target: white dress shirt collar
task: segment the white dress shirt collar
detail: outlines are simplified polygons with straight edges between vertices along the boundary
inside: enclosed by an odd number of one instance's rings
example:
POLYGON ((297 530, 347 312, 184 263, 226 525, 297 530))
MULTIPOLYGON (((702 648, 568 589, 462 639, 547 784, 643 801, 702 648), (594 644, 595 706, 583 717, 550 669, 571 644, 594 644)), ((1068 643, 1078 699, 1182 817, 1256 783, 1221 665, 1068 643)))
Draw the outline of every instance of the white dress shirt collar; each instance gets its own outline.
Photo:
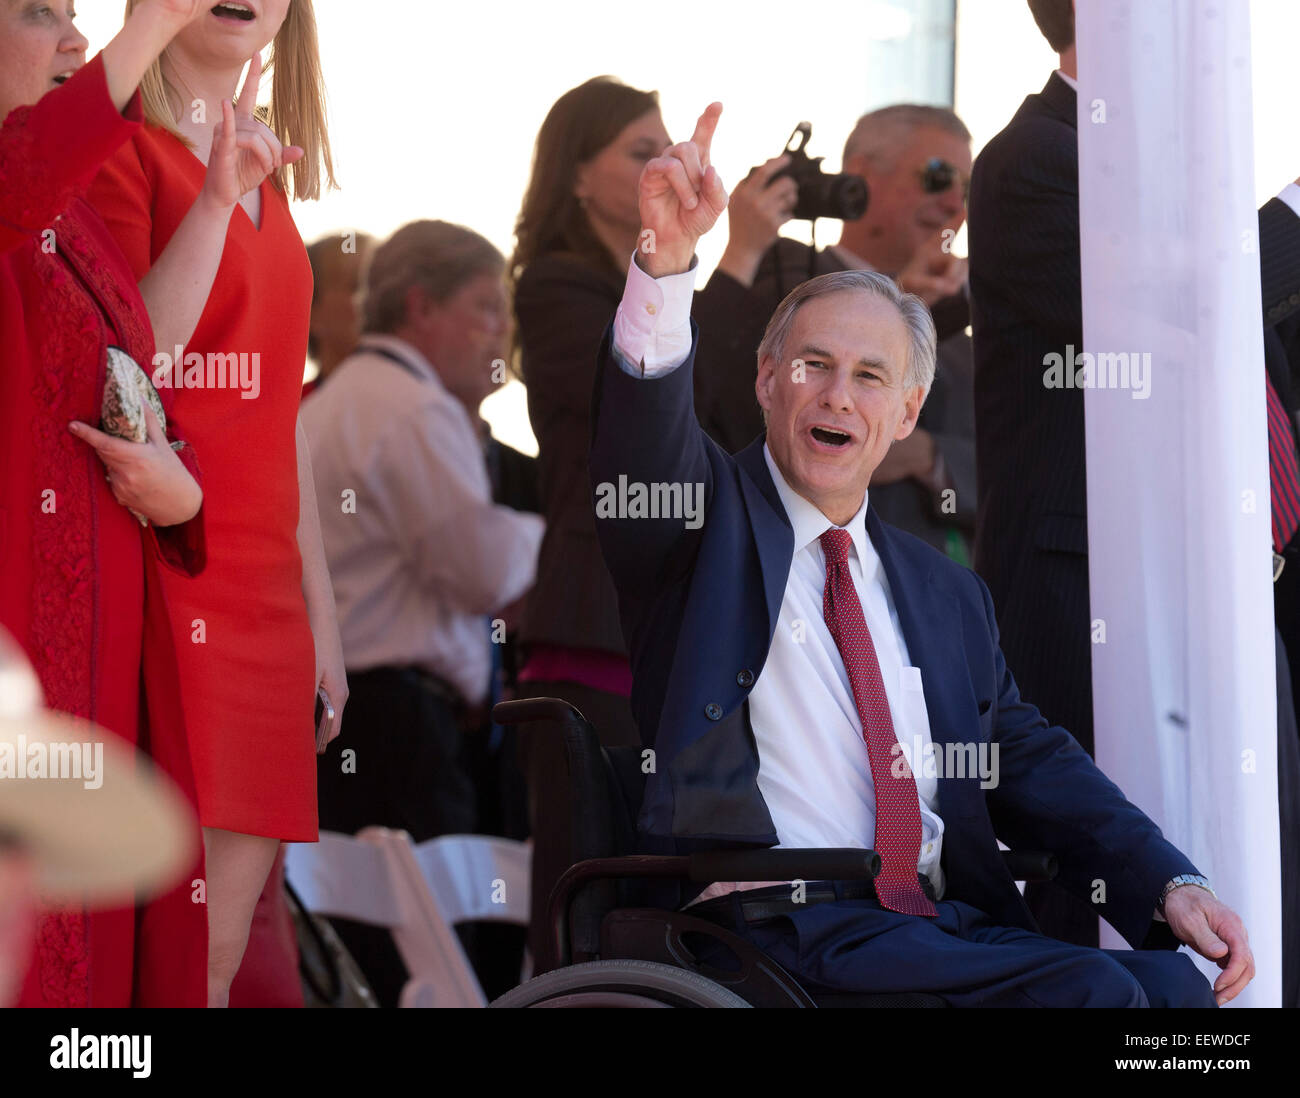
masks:
MULTIPOLYGON (((777 491, 794 531, 794 556, 817 540, 833 524, 818 507, 791 488, 774 461, 768 445, 764 442, 763 453, 777 491)), ((849 532, 860 563, 871 561, 872 555, 867 552, 868 541, 865 524, 869 493, 864 493, 862 504, 854 516, 844 527, 849 532)))
POLYGON ((1077 92, 1080 89, 1076 78, 1072 77, 1059 68, 1054 73, 1070 87, 1077 92))

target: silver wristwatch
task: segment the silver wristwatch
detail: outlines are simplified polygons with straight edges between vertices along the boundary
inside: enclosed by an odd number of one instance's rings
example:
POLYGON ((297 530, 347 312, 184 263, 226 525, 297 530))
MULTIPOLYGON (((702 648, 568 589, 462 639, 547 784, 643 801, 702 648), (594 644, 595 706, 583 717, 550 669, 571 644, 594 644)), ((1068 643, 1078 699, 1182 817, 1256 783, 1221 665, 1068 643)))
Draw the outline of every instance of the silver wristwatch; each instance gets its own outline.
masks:
POLYGON ((1206 877, 1194 874, 1182 874, 1175 877, 1166 884, 1158 900, 1157 907, 1163 913, 1167 896, 1175 889, 1184 885, 1194 885, 1208 891, 1212 896, 1217 896, 1206 877))

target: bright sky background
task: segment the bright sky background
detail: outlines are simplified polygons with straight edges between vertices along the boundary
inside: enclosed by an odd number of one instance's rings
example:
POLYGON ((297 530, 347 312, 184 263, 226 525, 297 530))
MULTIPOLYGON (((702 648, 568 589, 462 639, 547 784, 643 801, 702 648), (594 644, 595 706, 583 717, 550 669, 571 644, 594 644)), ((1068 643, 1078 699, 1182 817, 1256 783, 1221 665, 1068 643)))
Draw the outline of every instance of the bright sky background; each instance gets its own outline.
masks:
MULTIPOLYGON (((715 98, 726 106, 714 144, 714 161, 727 185, 781 149, 798 120, 815 124, 810 151, 836 171, 844 140, 857 116, 876 104, 866 55, 869 46, 914 32, 912 15, 885 0, 823 0, 739 7, 723 0, 658 0, 652 7, 586 0, 544 5, 516 0, 454 5, 417 0, 315 0, 331 113, 331 137, 341 189, 317 203, 297 203, 294 213, 304 240, 351 228, 382 237, 411 219, 438 218, 472 226, 509 255, 513 224, 527 179, 536 131, 557 96, 593 75, 610 73, 637 87, 658 89, 668 130, 676 140, 689 137, 698 113, 715 98), (661 30, 647 31, 647 17, 654 12, 661 30)), ((958 0, 955 107, 973 133, 976 151, 1006 123, 1027 93, 1040 89, 1056 62, 1022 0, 958 0)), ((1294 138, 1294 43, 1300 39, 1300 6, 1292 0, 1252 0, 1257 192, 1261 201, 1300 174, 1300 151, 1294 138), (1259 134, 1286 135, 1265 143, 1259 134)), ((483 406, 499 438, 535 453, 520 386, 513 383, 483 406)), ((120 0, 80 0, 78 22, 96 52, 116 32, 125 6, 120 0)), ((719 228, 701 247, 702 275, 715 265, 726 239, 719 228)), ((821 222, 820 240, 832 243, 839 234, 835 223, 821 222)))

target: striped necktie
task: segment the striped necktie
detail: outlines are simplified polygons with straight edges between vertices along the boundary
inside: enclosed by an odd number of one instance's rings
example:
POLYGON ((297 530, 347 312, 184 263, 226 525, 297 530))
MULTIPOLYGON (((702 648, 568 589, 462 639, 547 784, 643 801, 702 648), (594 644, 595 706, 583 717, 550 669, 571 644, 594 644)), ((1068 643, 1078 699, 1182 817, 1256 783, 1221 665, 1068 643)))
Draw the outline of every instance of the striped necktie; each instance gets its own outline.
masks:
POLYGON ((1300 463, 1297 458, 1294 439, 1288 414, 1270 378, 1266 374, 1268 405, 1268 427, 1272 530, 1274 551, 1280 553, 1300 528, 1300 463))

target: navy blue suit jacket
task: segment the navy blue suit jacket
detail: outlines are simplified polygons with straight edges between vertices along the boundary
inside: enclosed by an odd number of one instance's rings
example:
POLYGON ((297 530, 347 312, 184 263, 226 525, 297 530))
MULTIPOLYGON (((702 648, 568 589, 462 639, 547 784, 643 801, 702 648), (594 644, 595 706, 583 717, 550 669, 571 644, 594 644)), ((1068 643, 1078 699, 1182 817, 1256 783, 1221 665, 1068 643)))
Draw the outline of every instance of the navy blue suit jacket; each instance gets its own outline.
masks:
MULTIPOLYGON (((598 518, 602 550, 616 587, 634 675, 632 706, 644 743, 655 755, 637 825, 643 851, 669 854, 730 846, 773 846, 779 841, 757 782, 759 762, 746 699, 763 672, 792 561, 793 533, 763 457, 761 439, 733 458, 708 438, 694 416, 692 372, 698 333, 690 356, 678 370, 658 379, 633 378, 620 367, 611 352, 612 325, 603 341, 593 398, 592 490, 603 483, 703 484, 704 523, 692 531, 681 518, 598 518)), ((1000 855, 995 836, 1014 848, 1051 850, 1060 858, 1060 883, 1085 899, 1104 881, 1105 901, 1098 909, 1133 946, 1140 946, 1149 931, 1156 900, 1171 877, 1197 870, 1094 764, 1071 736, 1022 699, 1001 653, 991 598, 982 580, 915 537, 886 525, 868 508, 866 528, 885 569, 909 653, 921 673, 934 743, 997 744, 1000 784, 984 791, 977 776, 940 778, 938 810, 945 823, 942 864, 947 884, 944 898, 964 901, 1007 925, 1037 929, 1000 855)))

